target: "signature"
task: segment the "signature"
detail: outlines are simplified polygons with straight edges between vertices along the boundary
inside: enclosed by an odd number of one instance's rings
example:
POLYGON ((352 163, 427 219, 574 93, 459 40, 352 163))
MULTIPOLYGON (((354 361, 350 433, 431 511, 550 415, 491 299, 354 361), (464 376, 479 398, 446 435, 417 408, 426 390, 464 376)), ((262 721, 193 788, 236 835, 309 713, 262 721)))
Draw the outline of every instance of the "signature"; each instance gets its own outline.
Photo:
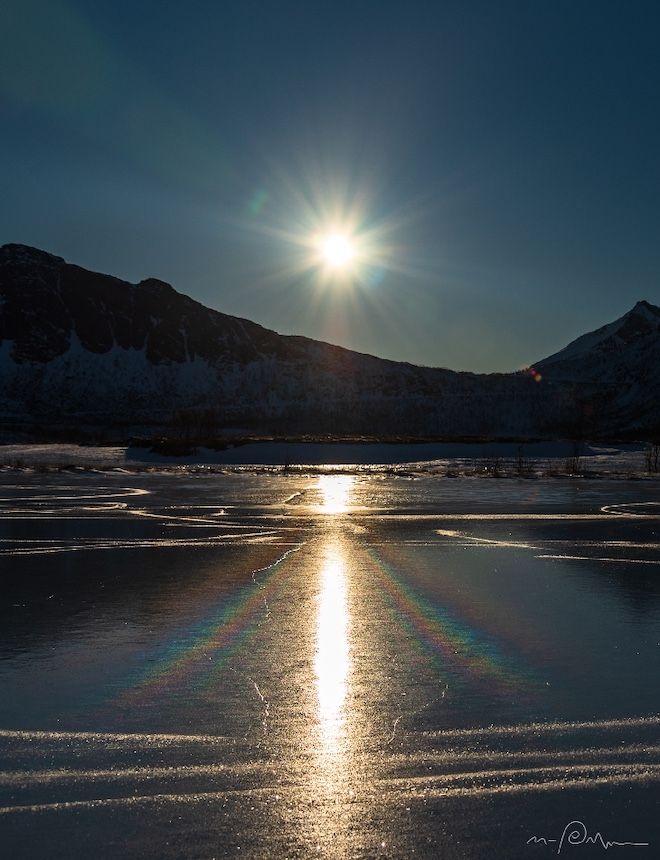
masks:
POLYGON ((548 838, 540 836, 533 836, 527 840, 527 844, 557 845, 557 854, 560 854, 565 845, 600 844, 601 848, 608 849, 612 847, 649 847, 649 842, 639 842, 606 840, 599 831, 589 836, 586 826, 582 821, 575 820, 568 823, 565 827, 560 838, 548 838))

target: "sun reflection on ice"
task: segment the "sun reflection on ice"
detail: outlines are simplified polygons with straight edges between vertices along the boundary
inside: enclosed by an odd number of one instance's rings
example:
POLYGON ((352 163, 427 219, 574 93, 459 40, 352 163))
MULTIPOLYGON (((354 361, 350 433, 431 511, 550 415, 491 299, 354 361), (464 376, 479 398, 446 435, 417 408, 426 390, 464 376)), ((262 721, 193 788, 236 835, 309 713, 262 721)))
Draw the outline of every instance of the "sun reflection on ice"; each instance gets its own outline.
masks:
POLYGON ((357 832, 357 817, 362 809, 356 801, 356 791, 361 783, 361 763, 354 735, 361 716, 355 710, 355 696, 353 688, 353 625, 352 608, 353 594, 352 545, 345 533, 348 523, 343 514, 351 509, 354 476, 334 473, 320 476, 317 484, 318 528, 324 537, 317 543, 314 570, 314 612, 309 619, 313 627, 313 686, 310 690, 309 748, 311 753, 305 797, 305 804, 313 796, 315 813, 311 825, 316 851, 323 856, 352 856, 351 835, 357 832))
POLYGON ((350 657, 348 638, 349 617, 347 605, 346 580, 344 558, 334 546, 329 552, 321 576, 321 587, 318 599, 317 630, 317 643, 315 665, 320 729, 323 745, 327 752, 335 752, 342 734, 350 657))
POLYGON ((348 475, 320 475, 318 482, 318 488, 321 494, 321 509, 323 513, 330 514, 339 514, 344 513, 348 510, 353 484, 356 482, 354 476, 348 475))

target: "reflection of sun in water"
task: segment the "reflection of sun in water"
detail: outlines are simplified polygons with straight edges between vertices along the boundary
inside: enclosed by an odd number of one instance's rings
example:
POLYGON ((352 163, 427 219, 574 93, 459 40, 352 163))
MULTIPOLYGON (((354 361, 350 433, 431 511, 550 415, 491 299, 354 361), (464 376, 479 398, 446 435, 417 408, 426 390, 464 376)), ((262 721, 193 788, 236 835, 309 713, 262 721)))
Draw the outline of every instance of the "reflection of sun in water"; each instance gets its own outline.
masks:
POLYGON ((328 750, 335 750, 344 720, 344 703, 346 695, 349 664, 348 617, 345 571, 343 557, 334 549, 327 557, 322 573, 317 620, 317 647, 315 661, 320 728, 324 745, 328 750))
POLYGON ((322 513, 333 514, 338 514, 347 512, 350 499, 352 487, 355 481, 354 477, 350 475, 324 475, 319 476, 318 487, 322 496, 321 505, 322 513))

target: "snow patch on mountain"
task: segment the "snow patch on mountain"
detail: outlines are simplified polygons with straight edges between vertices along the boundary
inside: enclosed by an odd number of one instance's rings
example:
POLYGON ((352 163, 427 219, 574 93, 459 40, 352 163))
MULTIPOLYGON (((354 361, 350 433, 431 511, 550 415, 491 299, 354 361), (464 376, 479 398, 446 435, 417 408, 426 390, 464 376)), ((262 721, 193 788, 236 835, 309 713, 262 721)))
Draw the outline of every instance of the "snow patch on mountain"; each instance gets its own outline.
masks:
POLYGON ((660 309, 643 300, 637 303, 631 310, 618 319, 594 331, 579 337, 562 350, 541 361, 535 363, 535 367, 546 368, 559 362, 568 361, 605 349, 613 351, 622 350, 630 345, 633 341, 650 336, 656 336, 660 330, 660 309))

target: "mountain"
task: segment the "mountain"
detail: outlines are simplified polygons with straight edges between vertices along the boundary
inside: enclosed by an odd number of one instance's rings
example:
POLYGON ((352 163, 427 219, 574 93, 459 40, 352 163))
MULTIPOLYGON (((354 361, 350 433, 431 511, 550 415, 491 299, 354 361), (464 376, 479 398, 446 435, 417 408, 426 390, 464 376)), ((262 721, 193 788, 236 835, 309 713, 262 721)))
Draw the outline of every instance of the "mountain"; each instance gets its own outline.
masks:
POLYGON ((460 373, 381 359, 303 337, 280 335, 249 321, 210 310, 156 278, 134 284, 86 270, 38 249, 13 244, 0 247, 0 414, 5 426, 24 425, 46 428, 92 426, 124 432, 135 428, 165 431, 173 426, 210 435, 230 426, 255 432, 289 434, 313 433, 427 436, 489 436, 493 437, 567 435, 585 430, 584 423, 603 421, 590 436, 660 425, 655 404, 651 407, 637 381, 645 356, 658 354, 660 310, 642 302, 618 322, 577 340, 563 351, 537 364, 543 377, 525 372, 506 374, 460 373), (637 391, 634 397, 620 396, 622 380, 637 391))
POLYGON ((660 367, 660 308, 642 300, 617 320, 578 338, 561 351, 539 362, 535 366, 545 379, 557 385, 578 384, 584 380, 590 391, 591 409, 598 412, 598 420, 605 426, 612 427, 621 432, 638 429, 653 433, 660 428, 660 384, 657 371, 660 367))
POLYGON ((544 367, 546 371, 551 369, 556 370, 561 367, 569 373, 576 361, 600 364, 603 371, 614 355, 630 360, 635 356, 640 356, 648 349, 658 344, 658 335, 660 331, 660 309, 643 300, 637 303, 630 311, 615 321, 578 338, 561 351, 537 363, 538 367, 544 367))

